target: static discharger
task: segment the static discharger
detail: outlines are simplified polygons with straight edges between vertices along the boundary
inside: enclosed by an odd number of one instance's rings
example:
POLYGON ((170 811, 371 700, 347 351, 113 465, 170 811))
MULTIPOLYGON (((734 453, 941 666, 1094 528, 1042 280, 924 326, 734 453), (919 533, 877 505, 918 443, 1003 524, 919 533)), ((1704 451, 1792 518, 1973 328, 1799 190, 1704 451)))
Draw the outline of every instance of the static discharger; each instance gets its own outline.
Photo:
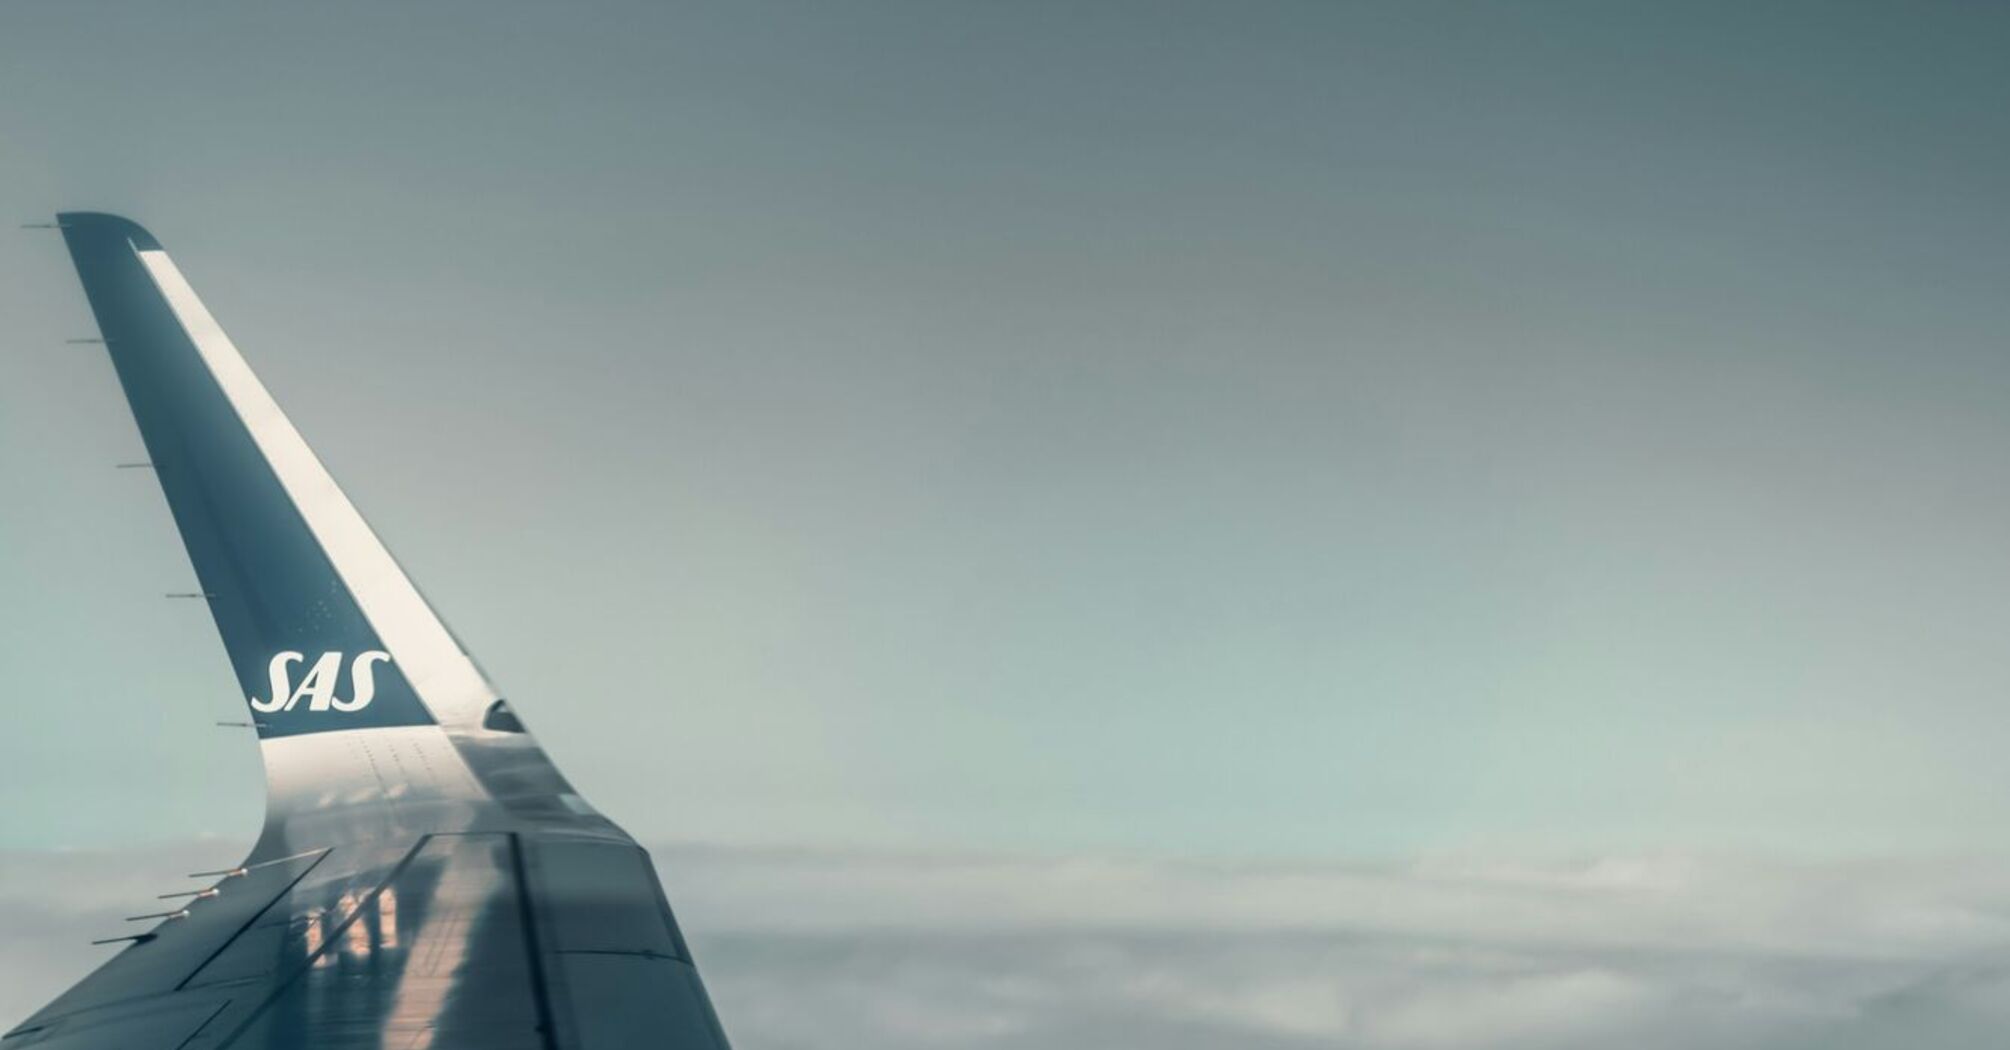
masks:
POLYGON ((252 864, 221 870, 192 873, 187 877, 194 878, 213 877, 226 878, 246 875, 249 871, 280 864, 324 853, 327 849, 317 848, 252 864))
POLYGON ((91 945, 99 945, 124 942, 132 942, 136 944, 144 944, 157 938, 156 934, 150 932, 139 934, 120 936, 90 941, 91 945))
POLYGON ((171 920, 184 918, 189 914, 186 907, 177 910, 126 917, 124 921, 130 922, 156 919, 171 920))

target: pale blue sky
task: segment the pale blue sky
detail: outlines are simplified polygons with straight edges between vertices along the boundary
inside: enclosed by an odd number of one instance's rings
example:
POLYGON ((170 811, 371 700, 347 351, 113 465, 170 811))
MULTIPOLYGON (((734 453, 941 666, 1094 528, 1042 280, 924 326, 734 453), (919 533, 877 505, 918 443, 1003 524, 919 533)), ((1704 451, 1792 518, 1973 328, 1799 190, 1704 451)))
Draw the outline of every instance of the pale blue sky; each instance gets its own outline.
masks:
MULTIPOLYGON (((2010 663, 2010 412, 2007 14, 1981 5, 911 3, 359 6, 0 4, 0 211, 26 222, 66 207, 124 211, 156 232, 345 486, 585 792, 645 840, 1333 856, 1490 846, 1542 850, 1755 844, 1815 852, 1992 846, 2010 810, 2010 663)), ((9 700, 0 758, 0 846, 243 834, 260 810, 252 744, 209 722, 238 713, 227 667, 200 608, 160 600, 190 576, 151 478, 110 468, 139 447, 106 362, 61 340, 92 331, 59 241, 29 231, 0 236, 0 663, 9 700)))

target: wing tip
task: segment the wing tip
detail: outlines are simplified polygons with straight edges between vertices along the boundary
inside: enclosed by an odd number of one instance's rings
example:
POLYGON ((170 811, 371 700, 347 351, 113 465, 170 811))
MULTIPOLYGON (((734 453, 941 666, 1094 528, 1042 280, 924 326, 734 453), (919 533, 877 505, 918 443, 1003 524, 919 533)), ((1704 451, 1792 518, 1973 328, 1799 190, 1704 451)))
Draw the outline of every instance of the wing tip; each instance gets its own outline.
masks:
POLYGON ((57 213, 57 222, 67 236, 110 235, 121 236, 130 241, 134 248, 140 250, 159 250, 162 246, 151 233, 138 223, 126 217, 108 212, 74 211, 57 213))

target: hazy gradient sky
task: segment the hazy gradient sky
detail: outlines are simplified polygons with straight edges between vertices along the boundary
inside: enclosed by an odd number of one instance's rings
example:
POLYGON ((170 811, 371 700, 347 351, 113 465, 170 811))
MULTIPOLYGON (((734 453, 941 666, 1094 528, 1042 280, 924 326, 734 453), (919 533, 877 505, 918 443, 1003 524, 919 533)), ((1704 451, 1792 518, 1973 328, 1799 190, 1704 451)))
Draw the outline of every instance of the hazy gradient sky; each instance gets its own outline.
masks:
MULTIPOLYGON (((2010 9, 1980 4, 1574 4, 540 4, 0 3, 0 213, 30 223, 64 207, 119 210, 152 227, 366 514, 589 798, 647 840, 1320 857, 1472 847, 1587 851, 1671 844, 1828 852, 1994 847, 2010 814, 2010 465, 2010 211, 2010 9)), ((210 722, 240 714, 227 664, 200 606, 160 599, 192 578, 150 475, 110 469, 140 448, 106 361, 62 339, 94 332, 58 238, 29 230, 0 237, 0 621, 0 847, 247 834, 261 808, 251 742, 210 722)))

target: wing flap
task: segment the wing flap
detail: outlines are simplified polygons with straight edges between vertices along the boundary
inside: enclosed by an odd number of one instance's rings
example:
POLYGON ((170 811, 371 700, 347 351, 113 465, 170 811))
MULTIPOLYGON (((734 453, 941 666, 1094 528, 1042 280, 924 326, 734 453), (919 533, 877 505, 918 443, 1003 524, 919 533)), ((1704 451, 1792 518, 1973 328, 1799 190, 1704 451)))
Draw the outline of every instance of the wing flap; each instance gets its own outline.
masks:
POLYGON ((565 1036, 564 1045, 582 1050, 610 1050, 641 1045, 658 1045, 699 1050, 724 1050, 727 1043, 646 852, 628 843, 550 839, 528 843, 526 866, 556 1005, 556 1023, 565 1036))

